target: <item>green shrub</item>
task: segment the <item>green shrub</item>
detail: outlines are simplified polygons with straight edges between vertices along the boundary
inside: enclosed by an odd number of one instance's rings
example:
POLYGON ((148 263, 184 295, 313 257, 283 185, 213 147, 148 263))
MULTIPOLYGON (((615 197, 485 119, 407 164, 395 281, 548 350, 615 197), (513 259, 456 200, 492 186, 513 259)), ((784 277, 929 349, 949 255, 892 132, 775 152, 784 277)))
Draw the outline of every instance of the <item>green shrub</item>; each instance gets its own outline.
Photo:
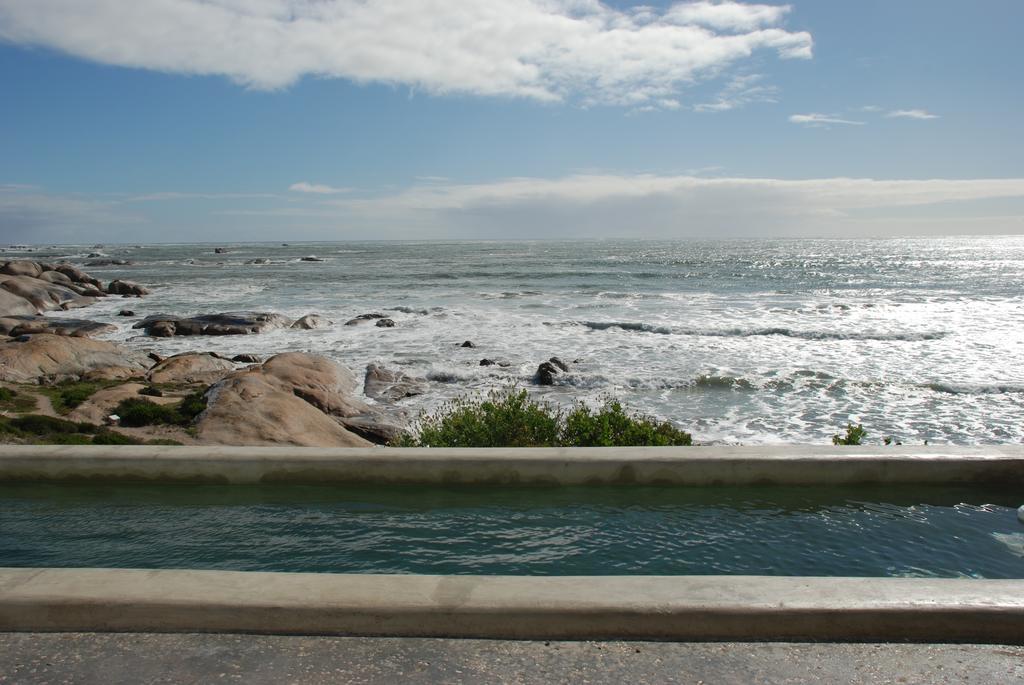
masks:
POLYGON ((202 392, 196 392, 187 396, 179 403, 175 405, 158 404, 139 397, 128 398, 120 402, 113 412, 120 417, 120 424, 127 427, 135 427, 155 425, 173 425, 188 426, 206 407, 206 401, 202 392))
POLYGON ((8 419, 9 424, 22 433, 40 436, 61 434, 92 433, 96 432, 96 427, 88 423, 79 423, 53 417, 41 415, 26 415, 8 419))
POLYGON ((92 440, 92 444, 103 445, 136 445, 145 444, 145 441, 113 431, 106 430, 96 434, 92 440))
POLYGON ((845 437, 838 434, 833 435, 832 442, 835 445, 861 445, 862 441, 868 434, 861 424, 854 426, 850 423, 847 424, 845 437))
POLYGON ((41 436, 31 442, 34 444, 71 445, 85 445, 92 444, 93 441, 91 436, 78 433, 70 434, 52 434, 41 436))
POLYGON ((136 427, 166 424, 178 424, 180 417, 175 406, 157 404, 141 398, 127 398, 118 404, 113 413, 119 417, 121 426, 136 427))
POLYGON ((184 444, 179 441, 171 439, 161 438, 149 440, 144 444, 151 445, 176 446, 181 446, 184 444))
POLYGON ((617 400, 608 399, 602 407, 595 411, 580 402, 565 418, 561 444, 568 446, 688 446, 692 444, 692 436, 667 422, 660 422, 650 417, 628 413, 617 400))
POLYGON ((392 444, 396 446, 445 447, 510 447, 691 445, 691 435, 667 423, 629 413, 616 401, 609 399, 596 412, 581 403, 568 413, 544 403, 531 400, 525 390, 490 393, 486 399, 457 399, 444 405, 434 414, 420 416, 418 434, 406 434, 392 444))
POLYGON ((525 390, 520 392, 492 393, 485 400, 460 398, 446 404, 435 414, 421 416, 418 437, 406 435, 395 444, 406 446, 483 447, 523 447, 552 446, 558 443, 560 413, 548 406, 531 401, 525 390))

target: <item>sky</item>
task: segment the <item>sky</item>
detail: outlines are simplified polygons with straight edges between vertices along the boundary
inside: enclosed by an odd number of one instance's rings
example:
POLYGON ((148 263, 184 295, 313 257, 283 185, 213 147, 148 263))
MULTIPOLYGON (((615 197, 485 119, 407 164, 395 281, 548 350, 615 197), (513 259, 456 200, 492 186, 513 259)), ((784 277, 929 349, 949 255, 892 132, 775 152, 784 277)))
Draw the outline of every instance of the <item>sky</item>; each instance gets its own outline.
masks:
POLYGON ((702 0, 645 4, 573 0, 0 0, 0 243, 188 242, 261 240, 834 237, 1024 233, 1024 56, 1019 37, 1024 11, 1021 0, 794 0, 787 4, 702 0))

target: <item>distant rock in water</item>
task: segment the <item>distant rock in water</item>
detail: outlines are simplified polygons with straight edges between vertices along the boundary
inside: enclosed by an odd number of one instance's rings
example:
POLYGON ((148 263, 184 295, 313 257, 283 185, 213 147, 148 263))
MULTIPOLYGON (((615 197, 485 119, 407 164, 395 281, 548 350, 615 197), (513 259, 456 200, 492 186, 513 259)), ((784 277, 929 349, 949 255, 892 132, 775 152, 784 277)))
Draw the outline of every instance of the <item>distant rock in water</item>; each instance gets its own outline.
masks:
POLYGON ((314 255, 305 256, 301 258, 300 257, 300 261, 305 262, 324 262, 325 259, 317 257, 314 255))
POLYGON ((11 316, 9 317, 0 317, 0 334, 15 337, 34 334, 46 334, 77 337, 87 337, 98 334, 117 331, 116 327, 110 324, 78 319, 51 319, 40 316, 11 316))
POLYGON ((226 248, 222 247, 218 247, 214 249, 214 253, 217 254, 225 254, 229 252, 230 251, 226 248))
POLYGON ((135 310, 123 309, 118 312, 117 316, 128 317, 132 317, 136 315, 135 310))
POLYGON ((493 360, 486 358, 480 360, 479 365, 480 366, 491 366, 496 365, 497 362, 493 360))
POLYGON ((149 294, 149 290, 142 286, 133 282, 118 279, 111 281, 107 288, 107 293, 125 296, 131 296, 140 297, 149 294))
POLYGON ((393 371, 372 363, 367 366, 364 382, 364 393, 369 397, 379 401, 394 402, 409 397, 424 394, 427 388, 426 379, 411 377, 399 371, 393 371))
POLYGON ((329 320, 316 314, 309 314, 300 318, 290 325, 291 329, 298 329, 309 330, 320 329, 328 327, 333 323, 329 320))
POLYGON ((251 265, 263 265, 270 264, 272 260, 265 258, 258 258, 254 259, 248 260, 244 264, 251 265))
POLYGON ((569 369, 568 365, 557 357, 552 357, 547 361, 543 362, 539 365, 535 375, 535 379, 538 385, 553 385, 556 377, 563 372, 567 372, 569 369))
POLYGON ((467 340, 460 345, 460 347, 465 348, 475 348, 478 346, 471 341, 467 340))
POLYGON ((147 334, 156 337, 166 337, 192 335, 235 335, 256 334, 269 330, 287 327, 291 324, 290 320, 280 314, 243 311, 203 315, 187 318, 160 314, 150 315, 132 327, 144 329, 147 334))
POLYGON ((130 260, 118 259, 98 259, 85 262, 85 266, 90 267, 126 266, 134 265, 134 262, 130 260))
POLYGON ((356 325, 373 320, 382 319, 386 318, 384 314, 378 313, 369 313, 360 315, 351 319, 344 324, 348 326, 356 325))
POLYGON ((396 326, 395 321, 389 318, 378 319, 375 323, 375 327, 387 328, 391 328, 396 326))

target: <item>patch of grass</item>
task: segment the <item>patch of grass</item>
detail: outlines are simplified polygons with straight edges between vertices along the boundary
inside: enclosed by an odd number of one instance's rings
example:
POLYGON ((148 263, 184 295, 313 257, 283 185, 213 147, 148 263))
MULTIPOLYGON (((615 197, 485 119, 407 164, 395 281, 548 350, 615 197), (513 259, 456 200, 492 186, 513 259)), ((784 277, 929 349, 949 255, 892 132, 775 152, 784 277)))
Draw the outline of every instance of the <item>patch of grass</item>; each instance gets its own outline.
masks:
POLYGON ((867 432, 860 423, 854 427, 852 423, 848 423, 844 437, 837 434, 833 435, 832 442, 835 445, 861 445, 863 439, 867 436, 867 432))
POLYGON ((136 427, 156 425, 171 425, 186 426, 190 425, 196 416, 206 408, 206 401, 201 391, 189 395, 176 404, 158 404, 142 398, 128 398, 120 402, 113 412, 120 417, 120 425, 128 427, 136 427))
POLYGON ((0 410, 5 411, 19 413, 31 412, 36 410, 36 401, 35 397, 24 391, 20 392, 12 389, 0 387, 0 410))
POLYGON ((392 444, 396 446, 437 447, 510 447, 691 445, 692 436, 666 422, 628 412, 620 403, 610 398, 596 411, 581 403, 569 412, 530 399, 526 390, 518 391, 493 392, 485 399, 460 398, 446 404, 437 413, 420 415, 418 432, 405 434, 392 444))
POLYGON ((98 428, 92 424, 68 421, 63 419, 48 416, 31 414, 12 418, 7 420, 12 427, 25 434, 38 435, 56 434, 95 433, 98 428))
POLYGON ((121 381, 68 381, 55 385, 39 389, 49 397, 56 413, 67 414, 80 405, 99 390, 118 385, 121 381))

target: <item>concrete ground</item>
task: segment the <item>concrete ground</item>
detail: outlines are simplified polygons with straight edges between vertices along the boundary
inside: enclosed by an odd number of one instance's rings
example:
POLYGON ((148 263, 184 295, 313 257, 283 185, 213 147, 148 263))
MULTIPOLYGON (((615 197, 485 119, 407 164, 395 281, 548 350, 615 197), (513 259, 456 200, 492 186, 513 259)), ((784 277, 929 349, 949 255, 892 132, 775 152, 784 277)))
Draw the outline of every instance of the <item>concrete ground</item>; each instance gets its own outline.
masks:
POLYGON ((1024 683, 1024 647, 1002 645, 600 642, 546 642, 416 638, 363 638, 202 634, 0 633, 0 683, 75 683, 113 685, 124 683, 304 683, 579 683, 683 683, 715 685, 729 683, 895 683, 906 684, 977 683, 986 685, 1024 683))

